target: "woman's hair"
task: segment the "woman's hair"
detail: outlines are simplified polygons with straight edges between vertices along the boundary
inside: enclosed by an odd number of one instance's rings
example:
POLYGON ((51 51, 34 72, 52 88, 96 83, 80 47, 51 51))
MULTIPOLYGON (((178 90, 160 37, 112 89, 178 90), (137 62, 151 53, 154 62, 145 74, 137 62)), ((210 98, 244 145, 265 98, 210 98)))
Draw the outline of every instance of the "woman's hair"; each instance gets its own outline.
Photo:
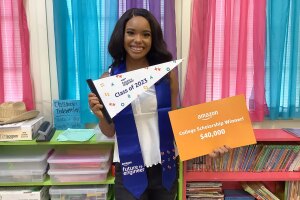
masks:
POLYGON ((167 46, 163 38, 162 30, 160 25, 156 19, 148 10, 140 8, 133 8, 126 11, 117 22, 110 39, 108 47, 108 50, 113 59, 112 67, 117 66, 124 60, 126 56, 126 52, 124 46, 124 33, 126 25, 129 20, 135 16, 141 16, 145 18, 149 22, 151 30, 152 41, 152 45, 150 50, 146 56, 148 61, 150 65, 153 65, 173 60, 172 59, 172 54, 167 50, 167 46))

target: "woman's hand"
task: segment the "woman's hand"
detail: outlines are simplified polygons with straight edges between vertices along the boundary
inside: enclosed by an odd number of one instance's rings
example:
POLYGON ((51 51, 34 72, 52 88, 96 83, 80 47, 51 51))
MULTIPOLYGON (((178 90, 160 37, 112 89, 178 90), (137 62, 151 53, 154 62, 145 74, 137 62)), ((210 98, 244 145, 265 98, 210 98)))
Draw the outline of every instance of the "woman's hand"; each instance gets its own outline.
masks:
POLYGON ((98 97, 93 93, 89 93, 88 98, 89 106, 91 110, 98 118, 103 119, 104 117, 103 113, 102 112, 103 105, 101 104, 100 103, 98 97))
POLYGON ((229 146, 225 145, 223 146, 213 150, 212 152, 208 154, 210 157, 217 157, 222 155, 227 152, 231 149, 229 146))
MULTIPOLYGON (((111 137, 114 136, 115 132, 114 124, 112 123, 108 123, 103 114, 102 110, 104 106, 101 104, 100 103, 98 97, 93 93, 89 93, 88 98, 89 106, 91 110, 99 119, 99 126, 103 134, 107 136, 107 137, 111 137)), ((109 76, 109 74, 110 73, 106 72, 99 78, 104 78, 109 76)))
MULTIPOLYGON (((102 112, 103 105, 101 104, 100 104, 99 100, 95 94, 93 93, 89 93, 88 98, 89 106, 91 110, 98 118, 103 119, 104 117, 104 116, 102 112)), ((100 78, 104 78, 109 76, 109 73, 108 72, 104 72, 100 78)))

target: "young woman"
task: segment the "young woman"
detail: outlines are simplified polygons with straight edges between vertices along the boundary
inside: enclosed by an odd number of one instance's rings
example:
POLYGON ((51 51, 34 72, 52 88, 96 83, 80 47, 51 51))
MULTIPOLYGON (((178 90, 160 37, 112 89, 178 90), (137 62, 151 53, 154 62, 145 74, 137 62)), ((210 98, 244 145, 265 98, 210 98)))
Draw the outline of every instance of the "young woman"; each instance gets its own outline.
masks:
MULTIPOLYGON (((101 111, 102 107, 94 93, 89 93, 89 104, 92 111, 100 120, 99 124, 100 128, 105 135, 109 137, 116 135, 114 159, 116 173, 115 182, 115 196, 116 200, 131 200, 135 199, 160 200, 174 200, 177 193, 177 165, 176 154, 173 135, 168 115, 168 111, 177 108, 178 80, 173 70, 136 99, 122 111, 113 118, 113 123, 109 124, 105 119, 101 111)), ((109 44, 109 52, 114 60, 110 68, 110 72, 104 73, 101 77, 127 72, 172 60, 172 55, 167 49, 163 36, 161 27, 153 15, 148 11, 144 9, 133 8, 126 11, 117 22, 111 37, 109 44)), ((223 147, 211 153, 211 156, 227 151, 227 147, 223 147)))

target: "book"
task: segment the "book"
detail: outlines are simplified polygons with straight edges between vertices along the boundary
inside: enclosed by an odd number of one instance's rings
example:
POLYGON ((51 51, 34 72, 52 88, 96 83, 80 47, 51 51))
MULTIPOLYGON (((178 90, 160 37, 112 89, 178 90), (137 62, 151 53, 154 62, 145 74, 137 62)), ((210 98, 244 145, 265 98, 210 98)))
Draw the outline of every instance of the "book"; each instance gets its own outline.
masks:
POLYGON ((251 155, 252 155, 256 145, 248 145, 248 147, 247 152, 245 158, 246 156, 246 160, 244 161, 241 169, 243 170, 241 171, 246 171, 246 168, 248 164, 251 157, 251 155))
MULTIPOLYGON (((284 171, 288 171, 291 165, 297 157, 300 152, 299 150, 300 146, 298 145, 294 145, 293 147, 292 145, 291 153, 290 157, 289 157, 285 166, 284 171)), ((294 171, 293 169, 292 171, 294 171)))
POLYGON ((278 200, 280 199, 276 196, 262 184, 260 183, 259 182, 259 186, 266 195, 268 199, 277 200, 278 200))
POLYGON ((284 199, 298 200, 300 197, 299 191, 300 185, 300 181, 287 181, 285 185, 285 190, 284 199))
POLYGON ((291 134, 295 136, 295 137, 299 137, 300 139, 300 128, 283 128, 282 130, 286 131, 286 132, 291 134))
POLYGON ((259 200, 264 200, 264 198, 256 191, 251 187, 250 186, 250 185, 246 183, 242 183, 241 186, 242 184, 243 189, 254 197, 259 200))
POLYGON ((279 146, 279 148, 277 148, 273 146, 272 151, 272 153, 264 169, 266 171, 272 171, 274 167, 278 161, 280 157, 278 156, 281 150, 279 146))
MULTIPOLYGON (((266 200, 270 199, 274 200, 270 197, 269 194, 265 191, 263 190, 262 185, 261 183, 257 182, 252 182, 247 184, 258 194, 264 199, 266 200)), ((279 200, 277 199, 273 199, 275 200, 279 200)))
POLYGON ((254 168, 256 164, 257 159, 259 159, 259 155, 263 148, 263 145, 259 144, 257 145, 255 145, 253 152, 251 154, 249 159, 248 160, 246 168, 246 171, 254 171, 254 168))
POLYGON ((289 167, 288 171, 300 171, 300 152, 298 152, 298 154, 294 160, 289 167))
POLYGON ((223 199, 228 200, 255 200, 255 198, 251 195, 243 190, 237 189, 225 189, 224 192, 224 196, 225 198, 223 199))
POLYGON ((35 138, 38 134, 37 131, 41 124, 43 123, 44 119, 43 117, 37 117, 32 119, 21 122, 15 123, 10 124, 0 125, 0 141, 12 141, 27 140, 31 140, 35 138))
POLYGON ((188 182, 186 185, 186 186, 191 188, 194 187, 222 187, 222 183, 220 182, 188 182))

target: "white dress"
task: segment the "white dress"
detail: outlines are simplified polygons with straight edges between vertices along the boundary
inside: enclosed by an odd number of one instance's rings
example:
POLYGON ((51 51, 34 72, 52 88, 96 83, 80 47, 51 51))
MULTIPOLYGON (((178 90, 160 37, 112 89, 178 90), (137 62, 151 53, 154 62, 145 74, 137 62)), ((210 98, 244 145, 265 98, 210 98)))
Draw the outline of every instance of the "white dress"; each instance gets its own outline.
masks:
MULTIPOLYGON (((143 93, 131 103, 137 130, 143 158, 145 167, 150 167, 159 163, 161 163, 160 145, 160 141, 158 123, 157 102, 156 95, 155 86, 151 86, 147 91, 143 93)), ((120 162, 118 149, 117 136, 115 138, 115 142, 114 157, 113 162, 120 162)), ((177 156, 177 151, 175 153, 177 156)))

